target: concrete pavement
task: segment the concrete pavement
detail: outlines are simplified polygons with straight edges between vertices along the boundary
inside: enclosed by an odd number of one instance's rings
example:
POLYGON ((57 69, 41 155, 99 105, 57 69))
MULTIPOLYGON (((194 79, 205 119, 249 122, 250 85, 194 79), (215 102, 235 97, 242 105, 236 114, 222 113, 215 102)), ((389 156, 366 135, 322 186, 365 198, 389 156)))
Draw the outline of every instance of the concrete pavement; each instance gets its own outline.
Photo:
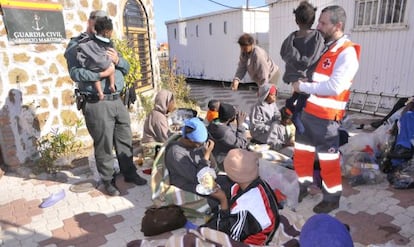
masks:
MULTIPOLYGON (((121 197, 110 197, 102 193, 102 187, 81 193, 71 192, 72 185, 93 177, 86 160, 84 165, 70 171, 63 171, 56 178, 38 177, 31 178, 7 172, 0 180, 0 246, 124 246, 130 241, 144 238, 141 230, 141 219, 146 208, 151 205, 149 186, 134 186, 123 181, 122 177, 118 177, 117 184, 121 191, 121 197), (38 208, 43 199, 62 190, 66 191, 64 199, 47 208, 38 208)), ((356 247, 367 246, 414 246, 414 190, 393 190, 386 181, 375 185, 365 185, 354 187, 349 186, 345 179, 343 196, 340 203, 340 208, 330 213, 350 226, 352 236, 356 247)), ((206 110, 208 100, 214 97, 222 101, 236 105, 240 109, 248 112, 251 106, 256 100, 256 92, 252 90, 241 90, 234 92, 227 88, 215 85, 209 86, 198 84, 190 84, 192 96, 198 101, 202 110, 206 110)), ((295 211, 306 219, 313 215, 312 209, 321 199, 321 194, 317 193, 315 195, 306 197, 295 211)), ((354 126, 364 122, 368 123, 372 116, 353 114, 354 126)), ((141 176, 149 180, 149 175, 142 173, 140 166, 139 171, 141 176)), ((202 223, 199 219, 196 223, 202 223)))

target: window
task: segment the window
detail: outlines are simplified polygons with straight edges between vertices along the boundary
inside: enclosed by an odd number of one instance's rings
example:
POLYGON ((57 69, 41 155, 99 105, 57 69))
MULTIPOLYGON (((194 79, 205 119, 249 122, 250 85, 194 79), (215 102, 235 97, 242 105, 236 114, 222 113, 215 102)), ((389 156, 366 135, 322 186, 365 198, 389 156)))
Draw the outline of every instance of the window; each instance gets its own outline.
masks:
POLYGON ((199 37, 199 32, 198 25, 196 25, 196 37, 199 37))
POLYGON ((187 26, 186 28, 185 26, 184 31, 185 38, 187 38, 187 26))
POLYGON ((406 25, 405 21, 405 16, 407 0, 357 0, 355 7, 355 23, 354 25, 356 29, 373 28, 403 27, 407 26, 406 25))
POLYGON ((175 27, 174 29, 174 38, 176 41, 177 37, 177 31, 175 27))
POLYGON ((212 35, 212 23, 209 23, 209 34, 212 35))
POLYGON ((225 35, 226 33, 227 35, 227 23, 228 22, 224 21, 224 26, 223 24, 224 31, 223 29, 225 35))
POLYGON ((149 34, 148 20, 146 12, 141 4, 134 0, 128 0, 125 5, 123 13, 124 26, 123 29, 125 33, 129 43, 138 55, 140 63, 141 71, 141 78, 134 83, 137 90, 142 91, 147 90, 153 87, 153 74, 150 43, 149 34))

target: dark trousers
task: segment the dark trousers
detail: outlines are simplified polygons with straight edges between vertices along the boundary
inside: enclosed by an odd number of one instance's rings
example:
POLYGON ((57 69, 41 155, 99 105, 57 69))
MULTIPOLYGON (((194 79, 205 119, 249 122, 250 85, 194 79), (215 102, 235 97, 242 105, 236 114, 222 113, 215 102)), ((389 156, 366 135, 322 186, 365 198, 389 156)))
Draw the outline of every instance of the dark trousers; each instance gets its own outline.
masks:
POLYGON ((303 134, 305 129, 301 120, 301 117, 302 111, 306 104, 306 100, 308 99, 309 95, 307 94, 303 94, 295 92, 294 92, 292 96, 288 99, 286 101, 286 106, 292 113, 293 111, 292 120, 296 128, 296 132, 300 134, 303 134), (295 103, 296 100, 296 105, 295 103))
POLYGON ((97 168, 101 176, 102 180, 107 181, 111 180, 114 175, 114 166, 113 147, 115 150, 121 173, 126 177, 131 177, 136 176, 136 168, 133 162, 132 145, 132 133, 130 125, 130 119, 128 111, 120 98, 115 100, 104 100, 93 102, 86 102, 83 112, 87 129, 93 140, 94 146, 94 151, 97 168))

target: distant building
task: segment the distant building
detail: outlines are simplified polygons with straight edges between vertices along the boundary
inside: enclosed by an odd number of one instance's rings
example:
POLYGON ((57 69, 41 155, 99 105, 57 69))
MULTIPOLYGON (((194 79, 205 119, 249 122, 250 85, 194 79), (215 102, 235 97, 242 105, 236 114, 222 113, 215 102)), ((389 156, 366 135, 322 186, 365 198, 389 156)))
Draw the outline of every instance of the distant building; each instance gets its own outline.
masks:
POLYGON ((160 43, 158 47, 158 56, 161 60, 161 58, 164 59, 169 57, 169 48, 168 43, 160 43))
MULTIPOLYGON (((249 33, 253 35, 260 46, 267 50, 269 46, 268 42, 269 22, 269 15, 268 8, 261 8, 259 9, 234 9, 214 12, 182 19, 167 21, 168 43, 170 47, 170 60, 176 61, 177 65, 177 73, 181 74, 189 78, 224 81, 232 81, 237 67, 240 50, 237 40, 244 33, 249 33)), ((243 81, 251 82, 247 75, 243 81)))

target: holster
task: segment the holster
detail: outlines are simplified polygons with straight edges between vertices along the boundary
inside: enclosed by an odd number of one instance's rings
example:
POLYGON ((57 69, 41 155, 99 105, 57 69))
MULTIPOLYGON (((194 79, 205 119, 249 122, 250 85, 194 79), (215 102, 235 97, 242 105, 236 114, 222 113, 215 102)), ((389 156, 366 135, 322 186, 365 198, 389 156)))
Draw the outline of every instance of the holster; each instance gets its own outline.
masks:
POLYGON ((84 109, 83 108, 86 102, 85 95, 80 93, 79 89, 75 89, 75 92, 76 104, 78 110, 84 109))

